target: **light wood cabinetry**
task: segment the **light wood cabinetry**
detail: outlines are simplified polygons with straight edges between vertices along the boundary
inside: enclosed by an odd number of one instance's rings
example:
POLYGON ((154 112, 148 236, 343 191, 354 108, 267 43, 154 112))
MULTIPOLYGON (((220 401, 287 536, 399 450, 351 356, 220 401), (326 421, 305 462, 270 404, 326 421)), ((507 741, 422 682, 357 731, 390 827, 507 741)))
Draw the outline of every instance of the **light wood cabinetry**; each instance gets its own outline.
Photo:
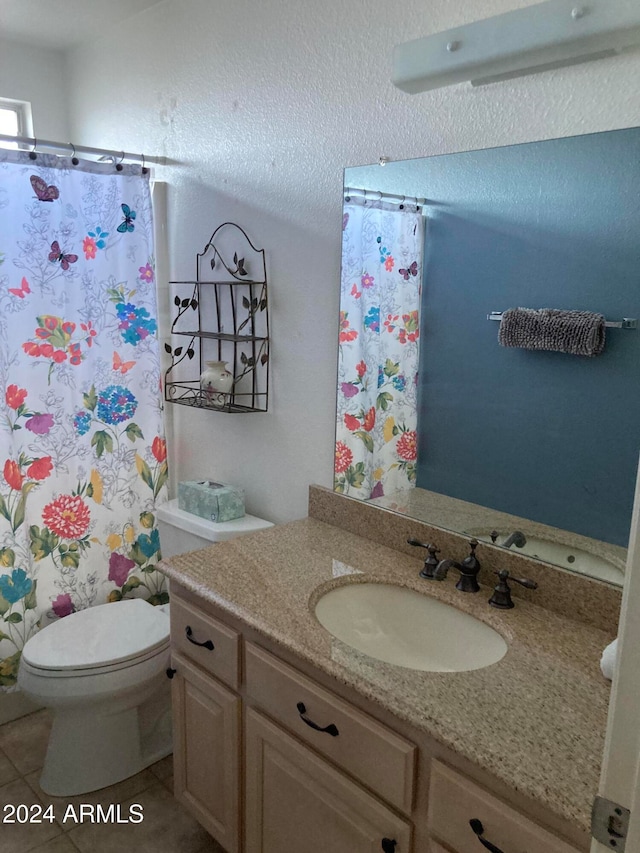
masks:
POLYGON ((285 851, 303 851, 307 853, 365 853, 385 850, 406 853, 411 850, 411 825, 327 762, 258 712, 248 709, 246 717, 246 850, 264 853, 281 853, 285 851))
POLYGON ((432 762, 428 818, 429 832, 436 838, 445 843, 456 853, 464 853, 476 849, 480 851, 484 849, 471 825, 471 820, 482 833, 482 837, 505 853, 577 853, 576 849, 555 837, 490 793, 440 762, 432 762))
MULTIPOLYGON (((287 662, 263 647, 269 644, 236 619, 225 625, 218 609, 173 585, 171 610, 174 731, 175 794, 228 853, 422 853, 481 853, 485 848, 468 821, 481 821, 485 839, 502 853, 580 853, 589 847, 568 844, 477 782, 485 776, 470 766, 468 770, 474 781, 461 774, 458 756, 434 744, 427 735, 380 711, 377 720, 361 709, 370 707, 364 698, 336 685, 342 697, 327 688, 327 677, 315 670, 294 658, 287 662)), ((546 822, 545 813, 532 807, 536 821, 546 822)), ((517 802, 517 796, 499 788, 500 794, 517 802)))
POLYGON ((416 750, 415 746, 304 676, 254 644, 246 643, 245 654, 247 692, 250 700, 319 753, 372 790, 389 803, 409 815, 412 809, 414 785, 416 750))
POLYGON ((171 636, 172 650, 181 653, 226 684, 237 690, 239 685, 240 659, 240 635, 235 631, 230 629, 209 614, 172 595, 171 606, 171 636))
POLYGON ((173 678, 172 693, 174 728, 174 791, 176 798, 188 808, 206 830, 230 853, 240 853, 240 743, 241 699, 208 675, 204 674, 179 654, 174 654, 172 662, 176 671, 173 678))
POLYGON ((434 841, 433 842, 432 840, 430 853, 450 853, 450 851, 445 850, 445 848, 441 846, 441 845, 434 841))

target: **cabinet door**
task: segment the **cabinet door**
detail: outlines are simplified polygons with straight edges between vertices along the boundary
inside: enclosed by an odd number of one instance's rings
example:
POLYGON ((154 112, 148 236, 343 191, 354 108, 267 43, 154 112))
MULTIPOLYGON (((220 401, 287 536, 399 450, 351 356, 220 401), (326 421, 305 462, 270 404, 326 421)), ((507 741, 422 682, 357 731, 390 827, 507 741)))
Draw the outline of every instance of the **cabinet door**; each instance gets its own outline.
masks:
POLYGON ((280 728, 252 709, 248 709, 246 717, 246 850, 252 853, 282 853, 286 851, 302 851, 310 853, 411 853, 411 826, 382 803, 280 728))
POLYGON ((206 830, 230 853, 239 853, 240 753, 240 698, 175 653, 172 661, 176 671, 172 683, 174 744, 174 793, 177 799, 186 806, 206 830))

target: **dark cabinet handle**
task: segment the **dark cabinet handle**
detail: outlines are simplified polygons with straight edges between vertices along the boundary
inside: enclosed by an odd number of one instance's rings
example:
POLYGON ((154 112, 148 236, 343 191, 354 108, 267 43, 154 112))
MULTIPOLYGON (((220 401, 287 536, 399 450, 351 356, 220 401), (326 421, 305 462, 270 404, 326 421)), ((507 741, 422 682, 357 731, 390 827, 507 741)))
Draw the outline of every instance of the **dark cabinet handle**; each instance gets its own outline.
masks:
POLYGON ((482 823, 479 819, 471 819, 469 822, 472 830, 482 845, 492 853, 504 853, 497 846, 483 838, 484 830, 482 823))
POLYGON ((330 724, 325 727, 321 727, 311 720, 304 716, 306 713, 306 708, 303 702, 298 702, 296 706, 300 716, 304 723, 313 729, 320 732, 324 732, 334 737, 339 735, 338 729, 334 724, 330 724))
POLYGON ((186 636, 189 641, 195 645, 203 647, 209 650, 214 650, 214 645, 212 641, 208 640, 204 642, 199 642, 193 639, 193 632, 191 626, 186 626, 185 630, 186 636))
POLYGON ((173 678, 177 671, 176 669, 170 667, 166 669, 166 674, 169 679, 173 678))
POLYGON ((397 843, 396 841, 388 838, 383 838, 381 843, 383 853, 394 853, 397 843))

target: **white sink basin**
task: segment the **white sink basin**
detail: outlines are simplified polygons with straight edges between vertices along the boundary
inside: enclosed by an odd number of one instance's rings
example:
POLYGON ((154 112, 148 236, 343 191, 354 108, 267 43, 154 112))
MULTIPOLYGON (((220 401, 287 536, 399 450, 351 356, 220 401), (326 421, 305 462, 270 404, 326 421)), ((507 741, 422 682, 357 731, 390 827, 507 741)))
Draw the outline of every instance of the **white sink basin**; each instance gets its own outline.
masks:
POLYGON ((316 604, 315 613, 322 626, 337 639, 377 660, 417 670, 439 672, 454 672, 478 669, 494 664, 506 654, 507 644, 497 632, 485 623, 438 600, 406 588, 381 583, 359 583, 342 586, 325 593, 316 604))

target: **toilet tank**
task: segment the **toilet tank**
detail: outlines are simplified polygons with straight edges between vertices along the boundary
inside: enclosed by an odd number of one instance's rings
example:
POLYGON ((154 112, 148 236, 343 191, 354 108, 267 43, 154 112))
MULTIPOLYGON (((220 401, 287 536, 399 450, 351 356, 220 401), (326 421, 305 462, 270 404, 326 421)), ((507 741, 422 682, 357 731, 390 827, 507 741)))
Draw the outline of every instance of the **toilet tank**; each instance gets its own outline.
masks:
POLYGON ((178 499, 172 499, 158 508, 156 514, 163 560, 175 555, 207 547, 213 543, 230 539, 273 526, 271 522, 246 514, 241 518, 226 522, 212 522, 178 508, 178 499))

